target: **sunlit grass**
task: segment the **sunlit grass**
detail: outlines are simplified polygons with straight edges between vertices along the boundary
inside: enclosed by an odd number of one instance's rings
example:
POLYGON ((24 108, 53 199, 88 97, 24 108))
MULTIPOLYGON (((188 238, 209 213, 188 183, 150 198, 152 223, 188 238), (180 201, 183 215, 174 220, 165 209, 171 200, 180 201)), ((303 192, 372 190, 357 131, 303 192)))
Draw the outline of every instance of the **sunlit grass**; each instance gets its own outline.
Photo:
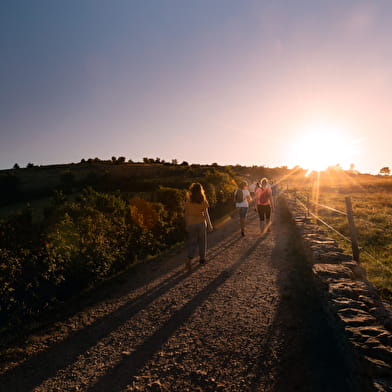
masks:
MULTIPOLYGON (((306 184, 297 182, 297 195, 304 203, 308 199, 321 205, 325 205, 346 213, 345 197, 350 195, 351 199, 360 250, 360 262, 367 272, 367 277, 379 290, 382 297, 392 301, 392 183, 392 179, 375 176, 350 176, 343 172, 341 173, 324 173, 324 176, 313 176, 312 182, 306 184)), ((315 213, 330 225, 346 237, 350 237, 349 232, 347 217, 313 204, 311 211, 315 213)), ((330 236, 335 239, 348 254, 352 253, 351 243, 345 240, 337 234, 327 229, 330 236)))

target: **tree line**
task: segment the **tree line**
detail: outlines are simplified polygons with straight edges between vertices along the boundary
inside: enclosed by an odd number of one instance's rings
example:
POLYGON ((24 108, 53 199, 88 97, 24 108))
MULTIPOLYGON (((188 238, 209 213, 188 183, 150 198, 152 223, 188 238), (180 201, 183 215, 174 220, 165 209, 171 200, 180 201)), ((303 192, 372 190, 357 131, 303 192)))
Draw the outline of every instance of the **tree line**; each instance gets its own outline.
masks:
MULTIPOLYGON (((112 156, 110 160, 106 160, 98 158, 99 157, 84 159, 86 158, 82 158, 79 163, 83 164, 88 163, 88 164, 95 163, 111 163, 119 165, 128 163, 129 164, 138 164, 142 163, 149 164, 178 165, 178 164, 188 166, 189 164, 186 160, 181 163, 176 159, 171 159, 170 161, 166 161, 158 157, 154 158, 144 157, 141 162, 133 161, 132 159, 128 159, 124 156, 115 157, 117 156, 112 156)), ((30 168, 37 167, 34 163, 30 162, 26 164, 26 168, 30 168)), ((16 162, 13 166, 13 169, 19 169, 22 167, 16 162)))

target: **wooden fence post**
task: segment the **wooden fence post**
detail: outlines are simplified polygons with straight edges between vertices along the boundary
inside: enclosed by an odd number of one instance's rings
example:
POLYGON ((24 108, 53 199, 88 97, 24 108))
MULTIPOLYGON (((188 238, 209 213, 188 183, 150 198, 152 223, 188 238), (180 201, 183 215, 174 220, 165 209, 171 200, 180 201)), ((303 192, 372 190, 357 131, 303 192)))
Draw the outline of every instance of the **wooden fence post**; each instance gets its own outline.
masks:
POLYGON ((347 216, 349 227, 350 236, 351 240, 352 246, 353 259, 359 263, 360 262, 359 255, 360 251, 359 250, 357 235, 352 208, 351 198, 349 196, 345 197, 347 216))

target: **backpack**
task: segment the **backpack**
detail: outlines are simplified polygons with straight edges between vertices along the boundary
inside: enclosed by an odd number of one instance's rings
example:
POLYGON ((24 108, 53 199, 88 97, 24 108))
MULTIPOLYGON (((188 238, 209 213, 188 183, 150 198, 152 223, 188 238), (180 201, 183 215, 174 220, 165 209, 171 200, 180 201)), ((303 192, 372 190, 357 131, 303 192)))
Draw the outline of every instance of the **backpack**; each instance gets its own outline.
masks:
POLYGON ((236 203, 240 203, 243 202, 244 198, 242 189, 237 189, 235 193, 234 200, 236 203))
POLYGON ((264 188, 266 189, 260 188, 261 190, 259 196, 259 203, 262 204, 266 203, 269 199, 270 195, 270 191, 269 188, 264 188))

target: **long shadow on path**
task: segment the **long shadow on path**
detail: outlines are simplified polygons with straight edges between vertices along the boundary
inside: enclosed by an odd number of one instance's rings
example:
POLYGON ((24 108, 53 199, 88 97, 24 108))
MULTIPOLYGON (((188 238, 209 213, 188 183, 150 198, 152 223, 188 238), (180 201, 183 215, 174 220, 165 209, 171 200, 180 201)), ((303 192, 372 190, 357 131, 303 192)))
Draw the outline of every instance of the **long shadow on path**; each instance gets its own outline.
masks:
MULTIPOLYGON (((6 372, 0 376, 0 391, 9 392, 28 391, 32 390, 46 380, 55 376, 58 371, 65 368, 75 362, 78 356, 84 353, 90 348, 94 346, 97 342, 119 327, 153 302, 173 288, 190 275, 181 269, 176 271, 157 285, 147 293, 142 294, 134 299, 127 302, 109 314, 95 321, 90 325, 72 333, 64 340, 51 346, 46 350, 34 355, 18 366, 6 372)), ((220 246, 215 250, 210 253, 210 257, 214 257, 234 244, 239 239, 236 237, 230 237, 218 242, 220 246)))
POLYGON ((257 391, 260 380, 268 367, 267 362, 275 358, 279 368, 274 388, 274 392, 356 392, 367 390, 362 388, 356 378, 355 360, 349 356, 342 346, 340 332, 335 330, 330 326, 312 275, 311 266, 306 258, 301 237, 297 231, 286 207, 281 204, 279 220, 280 233, 276 237, 276 246, 273 251, 271 261, 279 270, 278 284, 280 292, 280 302, 276 312, 276 316, 267 339, 260 342, 262 349, 255 372, 258 376, 254 380, 252 391, 257 391), (270 343, 274 339, 280 342, 280 347, 276 347, 270 343))
POLYGON ((245 262, 252 253, 260 244, 264 238, 259 238, 237 261, 228 268, 222 272, 203 289, 191 300, 185 304, 182 308, 175 312, 171 318, 158 330, 142 344, 130 355, 124 359, 116 366, 97 381, 89 390, 89 392, 109 391, 114 392, 120 391, 129 384, 130 380, 152 357, 157 352, 161 349, 163 345, 189 318, 198 307, 228 279, 232 276, 233 272, 245 262))
POLYGON ((0 391, 16 391, 9 388, 8 383, 13 385, 20 380, 20 387, 16 390, 28 391, 39 385, 45 380, 54 376, 58 370, 62 369, 73 363, 79 355, 83 353, 93 346, 101 339, 109 334, 151 303, 166 292, 178 284, 188 275, 183 271, 178 271, 159 284, 147 294, 141 295, 135 299, 126 303, 115 311, 84 328, 73 333, 63 341, 38 354, 33 356, 16 368, 7 372, 0 377, 0 391))

